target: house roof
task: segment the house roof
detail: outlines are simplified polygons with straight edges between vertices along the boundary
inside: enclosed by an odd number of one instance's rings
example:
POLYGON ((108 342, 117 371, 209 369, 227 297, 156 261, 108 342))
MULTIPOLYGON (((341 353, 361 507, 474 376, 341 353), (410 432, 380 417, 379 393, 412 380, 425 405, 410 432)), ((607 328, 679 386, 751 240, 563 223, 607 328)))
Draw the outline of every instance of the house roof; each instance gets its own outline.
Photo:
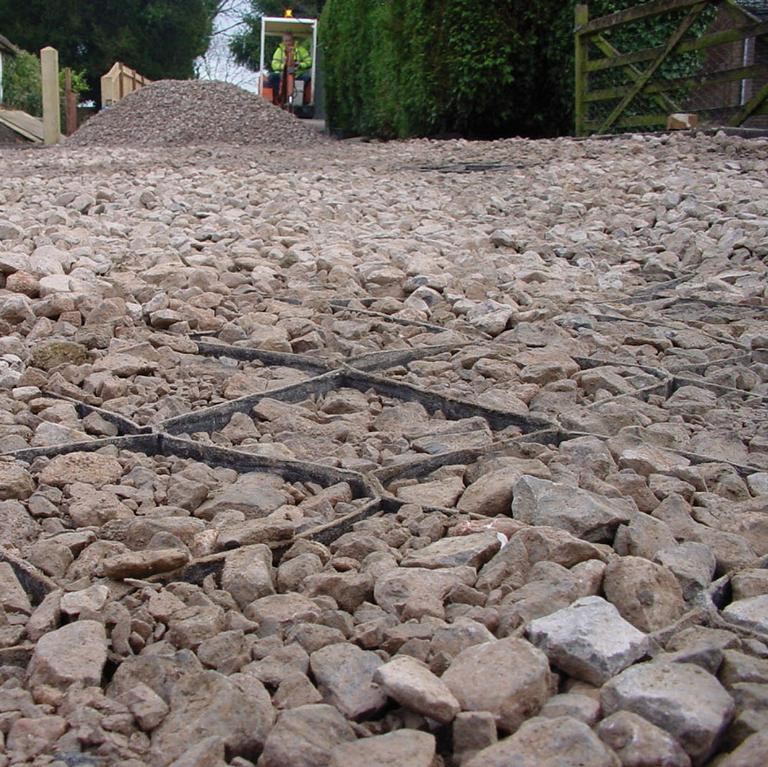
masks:
POLYGON ((11 55, 16 55, 21 50, 6 38, 0 34, 0 53, 7 53, 11 55))

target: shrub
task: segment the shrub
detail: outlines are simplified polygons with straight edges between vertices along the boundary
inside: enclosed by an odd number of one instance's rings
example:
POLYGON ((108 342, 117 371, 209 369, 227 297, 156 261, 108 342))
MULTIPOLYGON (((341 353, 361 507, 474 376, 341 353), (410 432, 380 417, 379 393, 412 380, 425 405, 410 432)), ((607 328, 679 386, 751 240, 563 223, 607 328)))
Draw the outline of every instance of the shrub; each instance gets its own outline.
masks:
MULTIPOLYGON (((517 0, 425 0, 327 0, 320 22, 320 41, 324 52, 328 124, 339 134, 365 134, 385 138, 454 133, 481 138, 516 135, 539 137, 571 134, 573 127, 573 31, 575 0, 539 0, 535 3, 517 0)), ((638 0, 595 0, 588 5, 592 18, 642 3, 638 0)), ((646 44, 657 44, 668 32, 668 23, 660 20, 656 27, 629 31, 646 44)), ((631 42, 620 37, 615 40, 622 47, 631 42)))
POLYGON ((38 117, 42 115, 42 99, 40 63, 38 57, 25 51, 21 51, 15 57, 4 57, 3 65, 3 99, 5 106, 22 110, 38 117))

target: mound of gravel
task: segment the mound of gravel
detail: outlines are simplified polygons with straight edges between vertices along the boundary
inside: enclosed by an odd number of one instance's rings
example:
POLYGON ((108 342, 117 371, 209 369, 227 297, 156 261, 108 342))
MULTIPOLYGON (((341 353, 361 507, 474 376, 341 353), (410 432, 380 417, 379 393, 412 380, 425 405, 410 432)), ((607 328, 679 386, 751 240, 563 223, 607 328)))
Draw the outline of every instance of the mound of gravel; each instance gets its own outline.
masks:
POLYGON ((222 82, 165 80, 155 82, 127 96, 116 105, 97 114, 67 140, 67 144, 77 146, 109 145, 114 146, 178 146, 227 143, 244 145, 283 144, 297 145, 317 142, 320 138, 318 132, 287 112, 236 86, 222 82))

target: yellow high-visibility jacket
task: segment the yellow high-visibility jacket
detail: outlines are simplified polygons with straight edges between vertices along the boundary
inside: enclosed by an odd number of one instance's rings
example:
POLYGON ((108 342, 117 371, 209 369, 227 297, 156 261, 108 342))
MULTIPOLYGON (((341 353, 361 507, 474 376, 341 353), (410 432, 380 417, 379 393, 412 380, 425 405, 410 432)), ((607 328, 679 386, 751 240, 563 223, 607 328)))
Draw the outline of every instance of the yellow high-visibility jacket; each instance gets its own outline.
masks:
MULTIPOLYGON (((308 73, 311 69, 312 65, 312 58, 307 48, 300 44, 295 44, 293 53, 297 76, 308 73)), ((286 60, 286 55, 285 44, 281 42, 273 55, 271 68, 273 72, 282 73, 286 60)))

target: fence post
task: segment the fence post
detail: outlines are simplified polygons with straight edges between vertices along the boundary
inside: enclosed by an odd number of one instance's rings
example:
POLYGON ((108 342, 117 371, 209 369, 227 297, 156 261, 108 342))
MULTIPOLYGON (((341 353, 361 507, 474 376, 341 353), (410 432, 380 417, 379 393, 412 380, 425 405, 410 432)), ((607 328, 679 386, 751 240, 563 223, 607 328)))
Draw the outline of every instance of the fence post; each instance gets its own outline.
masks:
POLYGON ((49 46, 42 49, 40 53, 41 59, 43 122, 44 143, 48 145, 55 144, 60 140, 60 110, 58 52, 55 48, 49 46))
POLYGON ((587 4, 579 4, 575 6, 574 19, 574 51, 575 99, 574 103, 575 135, 580 137, 586 133, 584 128, 585 118, 586 66, 588 58, 588 42, 582 38, 581 28, 589 22, 589 13, 587 4))
POLYGON ((76 96, 72 88, 72 72, 71 68, 64 69, 65 83, 65 132, 68 136, 73 134, 77 129, 77 109, 76 96))

